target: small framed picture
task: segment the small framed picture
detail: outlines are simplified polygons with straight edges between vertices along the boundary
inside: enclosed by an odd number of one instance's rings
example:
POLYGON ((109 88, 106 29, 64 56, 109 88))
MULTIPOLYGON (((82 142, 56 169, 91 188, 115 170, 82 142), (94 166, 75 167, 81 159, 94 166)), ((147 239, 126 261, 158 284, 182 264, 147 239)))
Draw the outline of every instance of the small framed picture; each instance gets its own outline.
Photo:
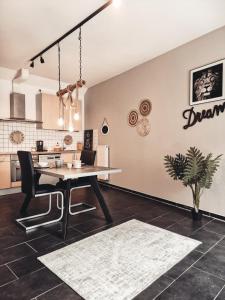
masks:
POLYGON ((225 73, 224 75, 225 69, 225 59, 218 61, 198 68, 190 71, 190 105, 193 105, 205 103, 213 101, 216 101, 225 99, 225 73))

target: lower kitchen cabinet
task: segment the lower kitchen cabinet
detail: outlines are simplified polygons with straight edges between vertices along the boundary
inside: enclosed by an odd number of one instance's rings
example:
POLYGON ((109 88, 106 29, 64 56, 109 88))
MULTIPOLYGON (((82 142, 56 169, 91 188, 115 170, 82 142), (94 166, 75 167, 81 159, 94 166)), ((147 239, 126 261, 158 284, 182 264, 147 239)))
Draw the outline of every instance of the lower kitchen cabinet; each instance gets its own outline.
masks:
POLYGON ((11 188, 11 180, 10 163, 10 155, 0 155, 0 189, 4 189, 11 188))

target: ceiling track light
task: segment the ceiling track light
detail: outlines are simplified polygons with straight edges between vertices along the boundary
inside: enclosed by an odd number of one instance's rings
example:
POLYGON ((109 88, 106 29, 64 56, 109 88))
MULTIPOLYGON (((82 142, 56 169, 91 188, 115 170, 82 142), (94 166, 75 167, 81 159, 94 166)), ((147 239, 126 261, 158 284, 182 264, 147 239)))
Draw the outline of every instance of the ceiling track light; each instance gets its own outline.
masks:
POLYGON ((41 55, 40 57, 40 63, 43 63, 41 64, 45 63, 45 61, 43 57, 41 55))
POLYGON ((34 61, 31 61, 30 66, 30 67, 34 68, 34 61))
POLYGON ((116 3, 113 3, 118 6, 119 0, 109 0, 89 15, 86 18, 81 21, 71 29, 64 34, 52 43, 45 48, 40 52, 31 58, 30 61, 34 61, 36 59, 41 56, 48 51, 53 47, 63 40, 68 36, 85 24, 88 22, 100 13, 109 6, 115 1, 116 1, 116 3))

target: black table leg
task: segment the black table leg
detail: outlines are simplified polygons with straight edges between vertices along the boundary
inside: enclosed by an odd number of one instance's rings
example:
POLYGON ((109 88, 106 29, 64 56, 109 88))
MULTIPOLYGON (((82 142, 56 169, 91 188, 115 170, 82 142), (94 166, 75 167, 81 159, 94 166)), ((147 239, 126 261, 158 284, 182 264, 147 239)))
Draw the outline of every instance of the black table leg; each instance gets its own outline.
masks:
POLYGON ((101 207, 107 221, 107 222, 112 223, 113 221, 112 217, 111 217, 110 213, 103 196, 100 190, 97 180, 97 176, 91 176, 90 178, 89 176, 90 183, 95 193, 101 207))
POLYGON ((65 241, 67 234, 68 221, 69 213, 69 203, 70 197, 71 181, 69 178, 66 183, 66 189, 64 193, 64 208, 63 225, 63 231, 62 229, 63 238, 65 241))

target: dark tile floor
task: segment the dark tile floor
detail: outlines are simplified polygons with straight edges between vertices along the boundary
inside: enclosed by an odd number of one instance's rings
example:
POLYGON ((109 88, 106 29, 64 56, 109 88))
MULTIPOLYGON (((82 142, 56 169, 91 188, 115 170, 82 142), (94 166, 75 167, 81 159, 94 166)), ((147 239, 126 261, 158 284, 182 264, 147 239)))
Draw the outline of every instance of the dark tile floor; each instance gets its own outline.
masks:
MULTIPOLYGON (((97 210, 90 213, 71 217, 67 240, 63 241, 60 237, 60 226, 56 225, 38 229, 27 234, 18 227, 14 221, 18 214, 19 209, 23 199, 21 194, 17 194, 0 197, 0 300, 21 300, 26 299, 41 300, 50 299, 81 300, 82 298, 78 295, 38 261, 37 257, 65 246, 113 226, 134 218, 201 241, 202 244, 135 298, 137 300, 163 299, 168 300, 201 300, 209 299, 225 300, 225 223, 205 217, 200 221, 193 222, 188 211, 183 210, 121 191, 102 186, 103 192, 112 214, 115 222, 111 225, 107 225, 92 193, 89 189, 76 191, 72 197, 81 201, 87 200, 91 204, 97 205, 97 210)), ((31 214, 47 208, 47 199, 34 199, 29 210, 31 214)), ((55 208, 52 214, 56 214, 55 208)))

